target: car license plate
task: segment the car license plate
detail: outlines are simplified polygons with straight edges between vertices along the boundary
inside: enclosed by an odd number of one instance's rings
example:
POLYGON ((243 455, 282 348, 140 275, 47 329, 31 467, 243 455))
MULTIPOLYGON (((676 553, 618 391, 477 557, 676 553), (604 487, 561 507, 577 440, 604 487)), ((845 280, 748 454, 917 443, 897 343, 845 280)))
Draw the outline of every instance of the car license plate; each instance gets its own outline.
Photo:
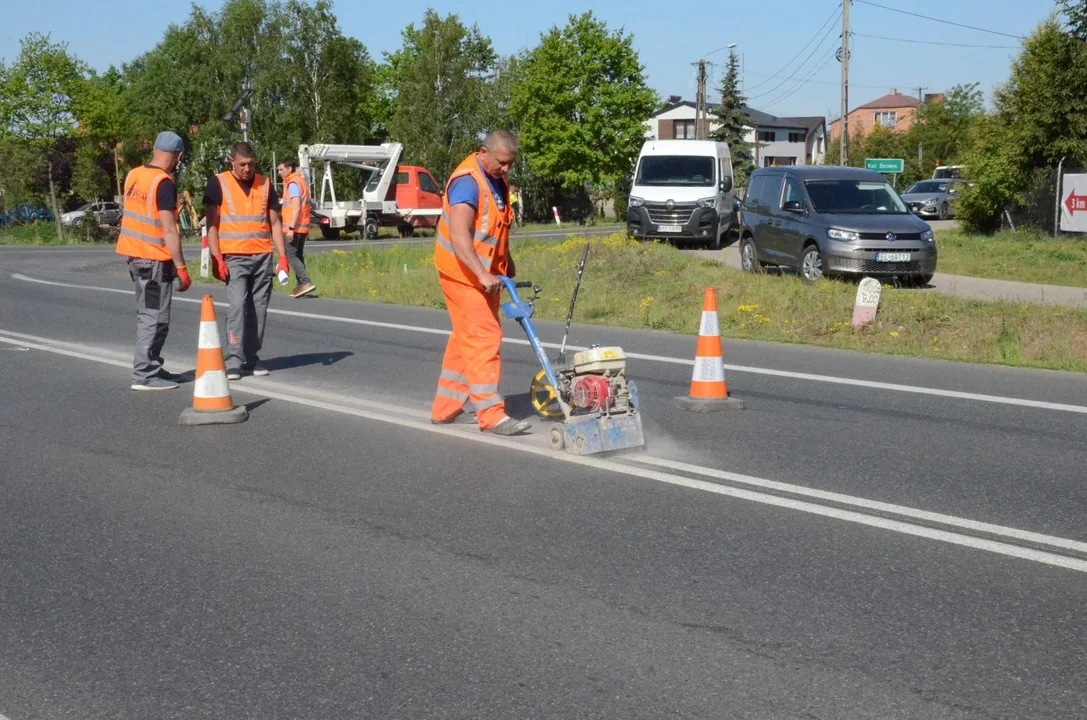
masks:
POLYGON ((682 231, 682 226, 674 225, 658 225, 658 231, 664 233, 678 233, 682 231))
POLYGON ((906 262, 910 260, 910 254, 907 252, 876 252, 876 262, 906 262))

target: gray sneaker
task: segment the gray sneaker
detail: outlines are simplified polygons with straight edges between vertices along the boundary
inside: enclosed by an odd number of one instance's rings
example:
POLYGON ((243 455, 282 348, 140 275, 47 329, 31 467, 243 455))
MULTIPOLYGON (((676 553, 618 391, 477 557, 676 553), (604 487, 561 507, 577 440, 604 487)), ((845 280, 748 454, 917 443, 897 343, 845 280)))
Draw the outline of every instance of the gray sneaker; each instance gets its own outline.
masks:
POLYGON ((155 376, 143 382, 136 382, 131 385, 131 389, 135 391, 150 391, 169 390, 178 388, 178 383, 158 376, 155 376))
POLYGON ((228 381, 236 381, 241 380, 242 376, 241 370, 237 368, 231 368, 226 370, 226 377, 228 381))
POLYGON ((532 426, 526 421, 516 421, 511 418, 507 417, 495 426, 489 429, 489 432, 501 436, 514 436, 525 432, 532 426))

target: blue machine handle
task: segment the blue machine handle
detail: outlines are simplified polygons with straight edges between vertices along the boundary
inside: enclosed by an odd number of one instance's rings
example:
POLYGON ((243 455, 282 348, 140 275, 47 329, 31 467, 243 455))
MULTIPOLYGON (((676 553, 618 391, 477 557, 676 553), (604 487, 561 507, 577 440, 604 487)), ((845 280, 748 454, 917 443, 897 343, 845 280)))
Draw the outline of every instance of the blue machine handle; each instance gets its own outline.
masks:
POLYGON ((511 302, 502 304, 503 311, 508 318, 516 320, 522 327, 545 373, 552 388, 558 393, 559 384, 537 333, 531 320, 535 306, 522 300, 516 289, 520 287, 532 287, 532 282, 520 282, 516 283, 508 277, 503 275, 497 275, 498 279, 504 286, 510 297, 511 302))

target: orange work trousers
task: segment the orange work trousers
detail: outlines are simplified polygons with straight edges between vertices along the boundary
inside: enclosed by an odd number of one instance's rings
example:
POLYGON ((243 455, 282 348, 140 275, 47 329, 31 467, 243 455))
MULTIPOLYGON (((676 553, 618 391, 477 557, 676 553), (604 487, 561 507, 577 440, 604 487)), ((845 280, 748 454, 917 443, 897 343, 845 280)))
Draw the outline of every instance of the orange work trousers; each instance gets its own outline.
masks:
POLYGON ((501 367, 500 354, 502 331, 498 315, 500 300, 500 293, 486 293, 481 289, 439 276, 439 280, 451 318, 452 332, 447 343, 437 390, 430 417, 438 422, 450 420, 462 410, 469 399, 475 409, 480 430, 492 428, 506 417, 504 400, 498 391, 501 367))

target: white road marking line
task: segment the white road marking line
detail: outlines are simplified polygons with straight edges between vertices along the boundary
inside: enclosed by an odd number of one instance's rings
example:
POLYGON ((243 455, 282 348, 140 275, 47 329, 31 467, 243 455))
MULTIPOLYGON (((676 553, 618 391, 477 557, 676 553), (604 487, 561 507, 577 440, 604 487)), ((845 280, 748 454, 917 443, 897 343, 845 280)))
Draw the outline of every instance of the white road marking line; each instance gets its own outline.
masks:
MULTIPOLYGON (((373 403, 355 399, 356 407, 269 389, 239 384, 232 386, 232 391, 249 393, 311 408, 316 408, 531 454, 558 461, 671 485, 793 510, 993 553, 1087 573, 1087 561, 1067 556, 978 537, 839 508, 824 506, 804 501, 716 484, 619 462, 558 452, 530 442, 507 439, 445 425, 438 425, 389 413, 365 409, 373 403)), ((82 352, 55 347, 44 343, 30 343, 0 335, 0 342, 12 344, 17 343, 48 352, 128 368, 129 363, 82 352)), ((53 341, 43 337, 47 344, 53 341)))
MULTIPOLYGON (((724 364, 725 371, 777 377, 939 397, 1083 414, 1087 414, 1087 406, 966 392, 832 376, 739 365, 724 364)), ((450 335, 450 330, 297 311, 269 308, 268 313, 287 316, 438 335, 450 335)), ((12 277, 17 280, 72 289, 82 289, 131 295, 133 291, 94 286, 71 284, 32 278, 20 273, 13 273, 12 277)), ((625 355, 629 358, 692 367, 695 360, 627 351, 625 355)), ((529 346, 528 340, 508 337, 502 341, 512 345, 529 346)), ((201 303, 200 299, 179 297, 175 292, 174 302, 201 303)), ((543 342, 542 346, 553 349, 560 349, 562 344, 543 342)), ((587 349, 583 346, 567 345, 568 349, 576 351, 587 349)), ((215 302, 218 307, 228 307, 227 303, 215 302)))
POLYGON ((772 490, 776 490, 852 506, 864 509, 907 517, 1038 544, 1042 544, 1087 554, 1087 543, 983 522, 886 503, 828 491, 824 491, 685 463, 646 455, 631 455, 625 460, 634 462, 772 490))

